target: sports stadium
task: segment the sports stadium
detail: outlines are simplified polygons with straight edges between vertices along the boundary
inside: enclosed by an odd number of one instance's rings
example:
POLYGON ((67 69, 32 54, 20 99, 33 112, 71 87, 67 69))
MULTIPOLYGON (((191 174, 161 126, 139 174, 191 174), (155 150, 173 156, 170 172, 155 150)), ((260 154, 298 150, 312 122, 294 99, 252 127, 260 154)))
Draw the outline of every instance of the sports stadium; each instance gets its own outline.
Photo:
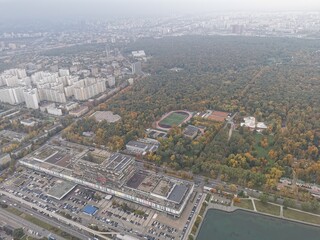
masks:
POLYGON ((173 126, 179 126, 184 123, 188 122, 192 117, 193 116, 191 112, 186 111, 182 110, 177 110, 179 111, 172 111, 164 115, 160 120, 156 122, 156 128, 160 130, 166 131, 170 130, 173 126))

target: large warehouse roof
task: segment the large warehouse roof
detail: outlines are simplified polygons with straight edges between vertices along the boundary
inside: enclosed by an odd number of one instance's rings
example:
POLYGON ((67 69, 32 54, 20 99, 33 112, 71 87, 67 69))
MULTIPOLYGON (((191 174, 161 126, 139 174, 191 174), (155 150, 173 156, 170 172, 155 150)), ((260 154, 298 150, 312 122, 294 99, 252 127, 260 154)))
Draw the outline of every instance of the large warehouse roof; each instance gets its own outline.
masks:
POLYGON ((178 204, 180 204, 183 199, 185 195, 188 190, 188 187, 185 185, 175 185, 175 186, 171 192, 168 197, 168 200, 174 202, 178 204))

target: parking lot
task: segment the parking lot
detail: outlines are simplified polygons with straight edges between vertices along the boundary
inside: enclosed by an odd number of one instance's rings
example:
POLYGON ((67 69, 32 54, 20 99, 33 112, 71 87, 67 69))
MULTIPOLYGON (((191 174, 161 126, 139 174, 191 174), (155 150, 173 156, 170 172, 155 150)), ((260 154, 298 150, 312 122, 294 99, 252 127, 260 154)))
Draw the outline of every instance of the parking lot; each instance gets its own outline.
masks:
POLYGON ((150 228, 149 227, 148 233, 156 237, 154 238, 157 239, 159 238, 172 240, 177 239, 176 235, 178 232, 178 230, 176 228, 168 226, 169 225, 163 224, 157 221, 153 221, 150 228))
POLYGON ((182 233, 180 237, 180 239, 182 239, 186 233, 187 229, 189 228, 190 224, 192 224, 191 220, 195 217, 195 213, 201 199, 203 194, 201 193, 199 193, 199 194, 195 196, 195 200, 193 205, 192 208, 191 212, 189 213, 187 221, 183 228, 182 233))
POLYGON ((107 230, 118 231, 135 237, 140 239, 161 240, 179 240, 183 235, 183 229, 184 223, 179 219, 168 216, 166 214, 158 212, 152 209, 127 201, 78 185, 73 188, 68 182, 64 183, 59 179, 43 173, 27 169, 22 169, 24 170, 16 173, 1 186, 2 189, 35 204, 44 209, 58 213, 68 218, 78 222, 85 226, 96 225, 101 230, 107 230), (61 184, 67 186, 67 194, 60 193, 55 197, 51 196, 53 190, 61 185, 56 184, 61 184), (88 205, 94 206, 98 210, 92 215, 87 214, 82 211, 88 205), (62 196, 62 199, 56 199, 62 196), (68 188, 72 187, 69 192, 68 188))
POLYGON ((210 201, 213 203, 215 203, 223 205, 230 206, 231 202, 231 200, 226 197, 222 194, 215 193, 211 193, 212 196, 211 197, 210 201))

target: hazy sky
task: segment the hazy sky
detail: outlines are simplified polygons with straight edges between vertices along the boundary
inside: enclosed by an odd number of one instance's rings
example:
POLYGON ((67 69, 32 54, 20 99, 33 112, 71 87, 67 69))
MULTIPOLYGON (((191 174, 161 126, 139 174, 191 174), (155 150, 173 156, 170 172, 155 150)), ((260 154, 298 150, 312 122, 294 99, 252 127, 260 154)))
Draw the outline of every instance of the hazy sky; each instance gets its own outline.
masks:
POLYGON ((297 11, 301 10, 306 11, 320 11, 320 0, 0 0, 0 18, 5 19, 27 19, 58 18, 60 19, 64 17, 68 18, 107 17, 147 16, 154 16, 189 13, 213 12, 226 11, 297 11))

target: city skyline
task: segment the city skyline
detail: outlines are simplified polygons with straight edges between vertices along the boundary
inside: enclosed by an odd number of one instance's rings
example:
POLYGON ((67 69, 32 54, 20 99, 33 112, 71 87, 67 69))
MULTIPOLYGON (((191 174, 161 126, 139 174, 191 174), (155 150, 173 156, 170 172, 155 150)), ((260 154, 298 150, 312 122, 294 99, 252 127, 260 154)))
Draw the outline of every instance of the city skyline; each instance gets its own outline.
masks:
POLYGON ((109 1, 95 0, 90 1, 86 0, 77 1, 73 0, 63 1, 59 0, 55 1, 50 0, 46 1, 32 0, 27 1, 15 0, 1 0, 0 16, 0 20, 13 20, 17 21, 25 19, 30 20, 50 20, 73 19, 103 19, 133 17, 152 17, 167 16, 179 14, 190 14, 211 13, 231 11, 260 11, 264 12, 269 11, 320 11, 320 2, 315 0, 297 1, 290 1, 286 0, 280 1, 273 0, 269 1, 264 0, 259 2, 251 0, 240 1, 236 0, 213 0, 215 1, 203 0, 198 1, 192 0, 176 0, 172 1, 166 0, 161 1, 157 0, 152 1, 142 0, 131 1, 127 0, 121 0, 113 2, 109 1))

